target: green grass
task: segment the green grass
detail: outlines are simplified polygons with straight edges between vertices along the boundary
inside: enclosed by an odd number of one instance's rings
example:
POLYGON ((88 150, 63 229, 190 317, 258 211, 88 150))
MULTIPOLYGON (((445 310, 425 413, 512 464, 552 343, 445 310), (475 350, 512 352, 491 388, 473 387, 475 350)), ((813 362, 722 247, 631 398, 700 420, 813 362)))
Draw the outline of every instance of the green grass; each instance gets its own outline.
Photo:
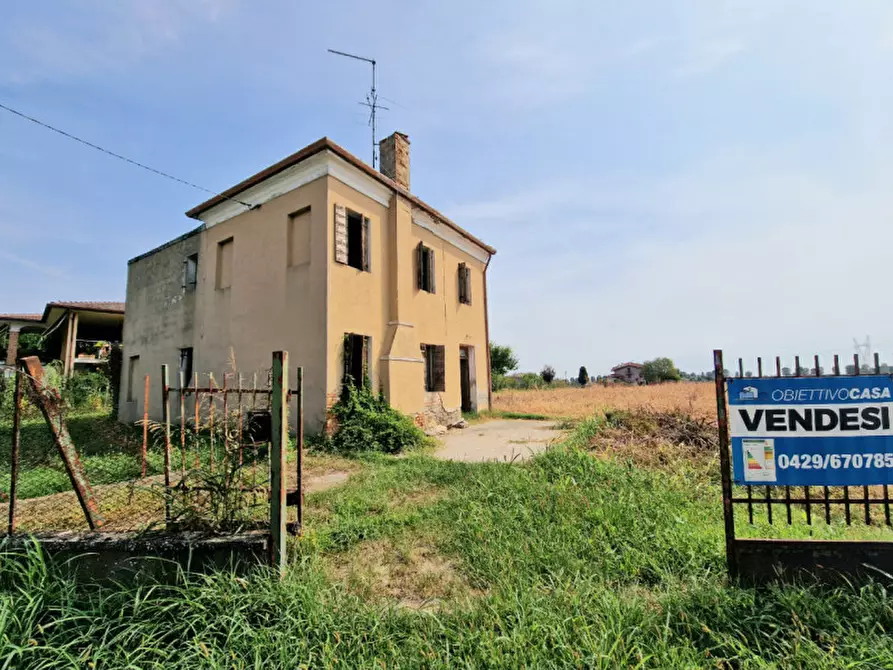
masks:
POLYGON ((582 449, 593 426, 583 421, 565 447, 546 452, 525 465, 444 463, 424 454, 363 457, 363 468, 345 486, 308 496, 307 536, 291 545, 289 573, 281 583, 261 570, 245 579, 227 573, 190 577, 175 585, 77 586, 57 575, 33 552, 22 561, 0 558, 0 667, 186 668, 403 667, 517 668, 522 667, 784 668, 893 667, 893 603, 883 585, 831 588, 801 584, 754 589, 726 583, 720 498, 714 482, 692 482, 688 473, 652 472, 592 457, 582 449), (333 565, 425 537, 466 586, 465 593, 421 610, 401 606, 399 600, 359 596, 335 576, 333 565))

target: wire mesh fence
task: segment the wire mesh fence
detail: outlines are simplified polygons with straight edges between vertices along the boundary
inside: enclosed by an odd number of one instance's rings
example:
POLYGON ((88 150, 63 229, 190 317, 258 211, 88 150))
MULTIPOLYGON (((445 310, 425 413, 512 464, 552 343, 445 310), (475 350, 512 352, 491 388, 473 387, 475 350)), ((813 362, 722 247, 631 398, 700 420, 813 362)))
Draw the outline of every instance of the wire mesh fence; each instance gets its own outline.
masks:
MULTIPOLYGON (((33 533, 71 531, 209 531, 226 533, 270 529, 274 386, 270 370, 248 376, 228 372, 218 381, 213 374, 178 375, 177 386, 169 386, 166 365, 155 379, 146 374, 143 416, 135 428, 68 411, 58 390, 45 377, 37 360, 15 368, 10 448, 0 450, 0 512, 7 533, 33 533), (162 400, 161 416, 149 416, 149 393, 162 400)), ((284 391, 287 400, 295 396, 294 439, 289 441, 283 458, 289 465, 283 484, 292 490, 286 515, 292 529, 299 528, 301 497, 301 387, 294 391, 284 391)), ((287 426, 287 405, 278 409, 287 426)))

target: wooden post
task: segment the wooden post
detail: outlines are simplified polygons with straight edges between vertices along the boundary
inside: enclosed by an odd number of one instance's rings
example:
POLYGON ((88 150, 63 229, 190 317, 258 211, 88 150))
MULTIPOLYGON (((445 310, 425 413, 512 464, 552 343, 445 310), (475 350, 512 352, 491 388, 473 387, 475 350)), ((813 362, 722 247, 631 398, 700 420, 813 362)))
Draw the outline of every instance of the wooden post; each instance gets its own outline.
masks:
POLYGON ((61 397, 55 389, 43 387, 43 368, 37 357, 24 357, 22 361, 23 370, 28 376, 32 389, 32 396, 39 406, 65 466, 71 482, 90 529, 94 530, 105 523, 101 515, 93 492, 85 473, 63 417, 61 397))
POLYGON ((17 480, 19 465, 20 437, 20 426, 22 407, 22 377, 25 371, 17 366, 15 370, 15 381, 12 436, 11 457, 11 472, 9 496, 9 508, 8 535, 14 534, 16 524, 15 513, 17 493, 17 480))
POLYGON ((150 377, 147 373, 144 380, 144 402, 143 425, 143 436, 141 456, 141 477, 145 478, 147 474, 147 457, 148 435, 149 409, 150 377))
MULTIPOLYGON (((731 466, 729 457, 728 418, 726 406, 725 383, 722 350, 714 350, 714 369, 719 439, 719 458, 720 462, 724 519, 727 564, 730 575, 734 580, 738 575, 737 557, 735 549, 735 537, 732 494, 731 466)), ((739 370, 742 365, 739 358, 739 370)))
POLYGON ((170 413, 169 386, 169 374, 167 364, 161 365, 162 389, 162 415, 164 426, 164 460, 165 512, 165 525, 170 524, 171 518, 171 436, 170 413))
POLYGON ((272 567, 282 576, 286 566, 286 484, 285 477, 286 451, 288 435, 287 408, 288 355, 286 351, 273 352, 272 367, 271 413, 272 425, 272 432, 270 450, 270 480, 270 521, 271 525, 270 554, 272 567))
POLYGON ((297 535, 303 535, 303 504, 304 500, 303 479, 303 454, 304 432, 303 393, 303 366, 297 367, 296 392, 296 424, 297 476, 297 535))

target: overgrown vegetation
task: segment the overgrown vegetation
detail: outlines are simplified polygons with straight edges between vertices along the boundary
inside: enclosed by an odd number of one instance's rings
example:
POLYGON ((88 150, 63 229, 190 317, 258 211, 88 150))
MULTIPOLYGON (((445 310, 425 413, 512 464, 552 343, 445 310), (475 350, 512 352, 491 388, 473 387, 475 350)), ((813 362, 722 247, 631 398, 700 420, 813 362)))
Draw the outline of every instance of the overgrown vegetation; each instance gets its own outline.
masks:
POLYGON ((351 383, 345 383, 340 400, 330 409, 336 425, 334 434, 330 437, 320 436, 315 445, 319 448, 345 454, 372 452, 395 454, 422 446, 427 438, 410 417, 391 407, 382 393, 376 394, 366 385, 358 386, 351 383))
POLYGON ((174 585, 77 586, 50 570, 36 551, 17 561, 1 558, 0 657, 7 667, 227 667, 523 667, 784 668, 891 667, 893 663, 893 607, 885 584, 828 588, 807 584, 752 589, 726 583, 720 499, 716 485, 703 480, 692 486, 691 475, 633 467, 622 460, 593 458, 587 451, 592 428, 581 423, 566 446, 544 453, 525 465, 448 463, 424 455, 367 457, 367 467, 343 487, 308 497, 306 537, 294 543, 290 572, 281 583, 262 571, 246 578, 224 573, 185 579, 174 585))

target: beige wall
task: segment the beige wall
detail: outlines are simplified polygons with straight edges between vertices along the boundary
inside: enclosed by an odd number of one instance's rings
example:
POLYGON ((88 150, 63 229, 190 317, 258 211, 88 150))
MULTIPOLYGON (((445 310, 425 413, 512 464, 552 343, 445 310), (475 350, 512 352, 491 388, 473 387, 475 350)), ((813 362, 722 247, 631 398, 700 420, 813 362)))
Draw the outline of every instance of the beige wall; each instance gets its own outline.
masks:
POLYGON ((484 264, 432 233, 411 222, 412 208, 398 195, 392 196, 390 207, 384 207, 333 178, 329 178, 328 238, 329 242, 328 359, 327 389, 331 400, 339 390, 342 376, 342 338, 345 333, 363 334, 372 337, 372 388, 384 390, 392 405, 410 414, 420 413, 427 404, 442 404, 448 409, 461 408, 459 345, 474 346, 473 397, 479 409, 487 409, 488 387, 484 298, 484 264), (334 262, 334 204, 339 204, 370 218, 371 272, 365 272, 334 262), (445 346, 445 393, 425 394, 421 343, 445 346), (420 241, 434 250, 437 279, 435 295, 417 289, 416 283, 415 250, 420 241), (460 304, 458 298, 458 265, 461 261, 471 267, 472 305, 460 304))
POLYGON ((288 351, 290 360, 290 386, 294 386, 297 366, 304 367, 305 421, 309 431, 322 424, 325 414, 325 333, 327 195, 325 178, 320 178, 251 210, 207 229, 202 237, 202 258, 210 260, 200 263, 196 321, 196 370, 203 373, 214 371, 218 384, 224 372, 235 369, 248 375, 255 371, 266 372, 271 366, 271 352, 278 350, 288 351), (232 237, 231 282, 227 288, 219 289, 217 262, 227 254, 218 255, 218 244, 232 237), (309 241, 310 247, 303 256, 293 247, 289 252, 289 242, 295 243, 294 226, 309 225, 309 234, 297 236, 309 241), (299 264, 289 265, 290 258, 299 264))

